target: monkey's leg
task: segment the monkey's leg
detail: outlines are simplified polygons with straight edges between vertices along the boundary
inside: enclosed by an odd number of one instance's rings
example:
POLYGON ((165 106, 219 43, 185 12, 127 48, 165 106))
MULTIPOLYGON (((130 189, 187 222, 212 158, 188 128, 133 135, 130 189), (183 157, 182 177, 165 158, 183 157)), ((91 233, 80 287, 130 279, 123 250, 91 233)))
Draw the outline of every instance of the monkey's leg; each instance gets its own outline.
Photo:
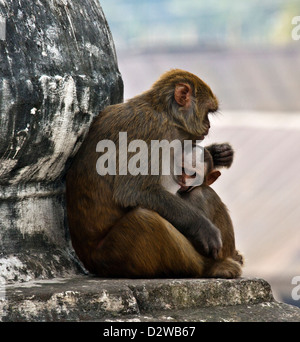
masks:
POLYGON ((203 257, 199 254, 185 237, 167 221, 155 212, 144 209, 138 208, 129 212, 119 221, 112 227, 97 249, 92 252, 92 256, 94 271, 97 275, 105 277, 153 278, 154 277, 201 277, 203 273, 203 257))

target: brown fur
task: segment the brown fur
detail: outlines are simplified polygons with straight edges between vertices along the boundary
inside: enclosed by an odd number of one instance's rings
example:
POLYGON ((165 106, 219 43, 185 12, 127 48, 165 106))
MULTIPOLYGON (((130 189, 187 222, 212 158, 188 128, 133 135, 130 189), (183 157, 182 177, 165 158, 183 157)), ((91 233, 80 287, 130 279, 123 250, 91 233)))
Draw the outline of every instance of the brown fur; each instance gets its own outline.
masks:
POLYGON ((207 275, 206 264, 211 262, 210 258, 202 256, 199 252, 203 252, 203 246, 207 245, 206 252, 208 256, 213 251, 219 251, 222 245, 219 231, 211 221, 200 211, 178 196, 170 193, 161 187, 161 176, 152 176, 112 175, 99 176, 96 171, 96 162, 100 155, 96 151, 96 145, 100 140, 110 139, 118 146, 119 132, 127 132, 129 142, 135 139, 142 139, 150 145, 151 140, 197 139, 208 133, 209 125, 207 114, 217 110, 218 102, 208 86, 196 76, 181 70, 172 70, 161 77, 150 90, 124 103, 107 107, 94 121, 87 136, 75 158, 67 175, 67 207, 70 232, 74 248, 82 262, 89 271, 100 276, 111 277, 202 277, 207 275), (197 251, 190 241, 197 241, 197 251))
MULTIPOLYGON (((242 271, 241 267, 243 264, 243 257, 236 249, 233 225, 227 208, 215 191, 209 185, 213 183, 221 174, 216 168, 225 167, 230 167, 232 163, 234 152, 232 148, 228 143, 223 144, 214 144, 204 149, 204 160, 206 168, 203 184, 200 186, 180 191, 180 195, 184 200, 189 202, 191 206, 195 206, 200 211, 216 225, 220 229, 222 238, 223 245, 218 256, 218 260, 206 259, 204 272, 207 277, 211 277, 234 278, 241 275, 242 271)), ((189 177, 185 175, 183 177, 189 177)))
POLYGON ((231 218, 225 205, 215 191, 211 187, 204 183, 199 187, 197 187, 190 192, 181 194, 181 196, 193 206, 195 206, 220 229, 222 238, 223 245, 218 255, 218 261, 211 258, 205 258, 205 267, 203 273, 208 277, 235 278, 241 275, 242 272, 241 265, 243 265, 243 257, 236 250, 234 232, 231 218))

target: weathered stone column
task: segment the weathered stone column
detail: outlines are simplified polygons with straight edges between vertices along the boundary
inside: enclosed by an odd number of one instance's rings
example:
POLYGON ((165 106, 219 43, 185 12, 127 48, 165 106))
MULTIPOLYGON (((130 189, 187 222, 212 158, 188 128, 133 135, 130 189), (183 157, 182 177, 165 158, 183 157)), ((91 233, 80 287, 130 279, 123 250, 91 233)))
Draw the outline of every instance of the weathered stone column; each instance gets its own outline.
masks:
POLYGON ((75 272, 76 264, 72 258, 72 250, 66 225, 64 185, 64 177, 66 166, 79 147, 94 116, 107 105, 122 101, 123 85, 117 64, 112 38, 98 0, 52 0, 26 1, 4 0, 0 2, 0 16, 6 19, 6 39, 0 41, 0 280, 11 281, 24 281, 39 277, 49 278, 75 272))

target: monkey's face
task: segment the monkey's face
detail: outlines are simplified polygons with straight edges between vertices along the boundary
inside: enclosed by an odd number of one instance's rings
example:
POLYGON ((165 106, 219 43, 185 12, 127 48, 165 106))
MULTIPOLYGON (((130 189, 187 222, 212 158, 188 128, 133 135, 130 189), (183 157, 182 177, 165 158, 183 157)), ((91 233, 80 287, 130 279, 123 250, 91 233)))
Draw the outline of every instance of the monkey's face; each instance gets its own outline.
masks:
POLYGON ((199 140, 203 140, 209 132, 210 126, 209 116, 218 110, 218 103, 217 99, 207 85, 203 83, 201 86, 198 86, 195 96, 194 116, 196 117, 196 128, 200 134, 199 140))
POLYGON ((180 128, 190 135, 191 140, 202 140, 209 134, 210 124, 209 115, 217 110, 217 104, 213 107, 208 105, 193 98, 190 106, 186 109, 178 108, 178 121, 181 125, 180 124, 180 128))
POLYGON ((208 116, 209 113, 214 112, 218 110, 218 102, 216 98, 208 85, 196 76, 188 72, 179 69, 175 69, 165 73, 161 77, 153 86, 152 89, 154 95, 151 99, 155 99, 155 107, 159 112, 166 111, 169 115, 175 126, 186 133, 187 139, 198 140, 203 140, 206 135, 208 134, 210 126, 208 116))
POLYGON ((194 146, 191 151, 185 151, 182 156, 181 173, 182 174, 176 175, 176 180, 178 184, 181 188, 181 190, 186 190, 191 187, 200 186, 203 182, 207 173, 208 168, 208 164, 205 160, 205 153, 206 149, 198 146, 194 146), (204 156, 202 155, 204 150, 204 156))
POLYGON ((206 114, 205 114, 202 120, 202 124, 200 125, 203 129, 203 133, 199 138, 198 136, 198 140, 204 140, 205 136, 208 135, 210 127, 210 123, 208 115, 210 114, 208 113, 206 114))
POLYGON ((208 86, 199 79, 198 83, 191 86, 191 85, 187 83, 177 84, 175 87, 174 99, 176 103, 177 107, 174 114, 177 117, 178 121, 182 123, 182 128, 192 136, 193 140, 203 140, 209 132, 210 127, 209 114, 218 111, 218 101, 208 86))

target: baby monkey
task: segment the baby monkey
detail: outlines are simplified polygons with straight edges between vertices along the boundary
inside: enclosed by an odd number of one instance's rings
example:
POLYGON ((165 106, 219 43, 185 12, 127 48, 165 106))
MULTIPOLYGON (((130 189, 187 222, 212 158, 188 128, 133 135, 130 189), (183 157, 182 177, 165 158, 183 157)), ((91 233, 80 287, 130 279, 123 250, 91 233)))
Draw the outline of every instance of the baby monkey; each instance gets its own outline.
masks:
MULTIPOLYGON (((222 238, 222 247, 218 255, 213 255, 214 259, 208 257, 206 260, 206 268, 204 271, 205 276, 210 277, 235 278, 241 275, 242 271, 241 267, 244 263, 243 256, 236 250, 234 232, 232 221, 229 215, 227 208, 215 191, 210 187, 219 177, 221 173, 217 168, 224 167, 230 167, 233 160, 233 150, 230 144, 215 144, 204 148, 204 164, 201 171, 197 169, 195 174, 189 175, 186 168, 182 168, 182 174, 177 177, 177 195, 188 202, 191 206, 195 207, 214 224, 220 229, 222 238), (200 185, 193 185, 193 180, 198 172, 202 173, 201 177, 204 182, 200 185)), ((195 158, 195 152, 197 147, 193 148, 193 158, 195 158)))
MULTIPOLYGON (((185 161, 185 156, 183 156, 182 174, 177 176, 177 184, 180 186, 177 192, 181 194, 191 191, 197 187, 203 184, 210 185, 214 183, 219 177, 222 173, 214 166, 214 161, 211 154, 207 148, 203 148, 195 146, 192 151, 192 161, 193 165, 190 165, 191 163, 185 161), (195 163, 196 155, 196 149, 198 148, 202 150, 204 155, 203 160, 203 164, 198 165, 195 163), (196 168, 192 167, 196 164, 196 168)), ((231 149, 233 154, 233 151, 230 146, 226 144, 226 148, 231 149)))

